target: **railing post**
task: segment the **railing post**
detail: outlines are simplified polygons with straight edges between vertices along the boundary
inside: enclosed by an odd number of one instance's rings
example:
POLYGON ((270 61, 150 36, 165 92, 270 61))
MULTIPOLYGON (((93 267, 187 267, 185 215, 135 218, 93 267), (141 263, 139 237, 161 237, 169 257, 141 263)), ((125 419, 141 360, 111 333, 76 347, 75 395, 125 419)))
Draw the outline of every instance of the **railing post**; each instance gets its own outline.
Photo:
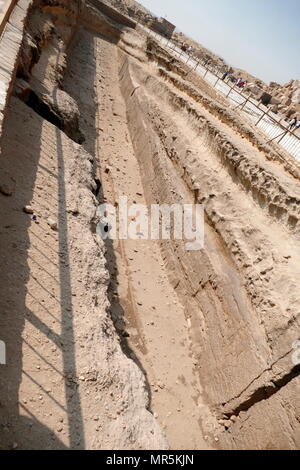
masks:
POLYGON ((289 133, 289 130, 286 130, 286 131, 283 136, 282 136, 278 142, 278 144, 282 141, 285 136, 289 133))
POLYGON ((255 124, 255 126, 257 126, 263 118, 267 115, 268 115, 269 110, 268 109, 265 113, 264 111, 262 115, 255 124))
POLYGON ((277 143, 279 144, 282 140, 289 132, 289 130, 287 130, 281 134, 278 135, 270 140, 267 141, 267 145, 268 144, 272 142, 278 138, 279 137, 281 137, 279 141, 277 143))
POLYGON ((251 96, 251 92, 250 92, 247 99, 245 101, 242 105, 241 110, 243 110, 245 106, 249 101, 251 96))
POLYGON ((243 104, 242 103, 241 109, 242 111, 247 103, 248 103, 249 99, 248 97, 243 104))
POLYGON ((220 77, 218 77, 216 83, 215 81, 214 88, 215 88, 220 79, 220 77))
POLYGON ((231 88, 229 84, 230 89, 229 90, 228 95, 227 93, 226 97, 230 97, 229 96, 231 92, 234 88, 234 86, 232 87, 231 88))

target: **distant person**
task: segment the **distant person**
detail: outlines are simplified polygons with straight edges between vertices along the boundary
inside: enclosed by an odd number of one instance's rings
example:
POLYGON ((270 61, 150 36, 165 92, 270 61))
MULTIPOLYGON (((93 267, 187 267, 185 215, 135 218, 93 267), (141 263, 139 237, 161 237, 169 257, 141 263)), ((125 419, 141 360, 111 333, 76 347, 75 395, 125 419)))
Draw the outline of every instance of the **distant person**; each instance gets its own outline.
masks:
POLYGON ((297 126, 297 124, 299 121, 298 122, 298 118, 296 115, 290 122, 288 128, 288 130, 292 130, 293 128, 297 126))
POLYGON ((223 82, 227 77, 229 73, 229 70, 225 71, 225 72, 222 77, 223 82))
POLYGON ((300 120, 298 120, 296 124, 295 128, 298 129, 300 128, 300 120))
POLYGON ((241 79, 240 78, 237 84, 238 87, 240 88, 244 88, 246 84, 246 81, 245 81, 241 79))

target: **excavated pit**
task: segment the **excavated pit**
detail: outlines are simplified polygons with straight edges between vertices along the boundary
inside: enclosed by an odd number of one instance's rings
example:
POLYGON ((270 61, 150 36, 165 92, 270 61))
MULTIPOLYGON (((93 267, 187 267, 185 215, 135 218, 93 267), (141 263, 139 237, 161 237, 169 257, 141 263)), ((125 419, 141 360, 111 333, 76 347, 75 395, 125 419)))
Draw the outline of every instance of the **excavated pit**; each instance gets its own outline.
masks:
MULTIPOLYGON (((286 413, 283 401, 291 399, 296 420, 298 405, 293 400, 298 388, 299 367, 294 367, 291 358, 293 338, 297 338, 298 318, 296 303, 299 271, 297 266, 299 187, 296 181, 273 164, 219 120, 161 79, 153 75, 125 56, 120 74, 121 84, 128 108, 129 123, 133 142, 139 162, 149 203, 153 200, 171 203, 183 201, 204 203, 206 216, 205 237, 205 250, 189 255, 180 244, 166 243, 162 246, 170 279, 185 308, 185 313, 191 324, 192 349, 197 361, 197 369, 204 392, 205 401, 210 404, 226 431, 218 436, 222 445, 239 448, 272 448, 290 446, 291 438, 283 433, 275 444, 278 429, 272 430, 272 423, 278 419, 278 427, 286 413), (252 420, 248 427, 245 423, 252 420)), ((292 433, 292 439, 299 438, 298 432, 292 433)))
POLYGON ((93 1, 80 10, 78 1, 35 2, 29 16, 16 79, 1 138, 0 181, 0 213, 3 224, 0 234, 0 259, 6 275, 0 281, 1 337, 8 346, 8 357, 14 358, 14 367, 6 367, 1 377, 1 448, 167 449, 294 449, 300 446, 299 367, 292 363, 293 344, 299 337, 299 221, 300 190, 297 164, 278 155, 276 148, 264 145, 261 138, 200 81, 141 32, 118 23, 97 10, 93 1), (96 233, 98 205, 106 202, 117 208, 120 196, 127 196, 129 204, 203 204, 205 212, 205 245, 200 251, 187 251, 183 240, 102 240, 96 233), (26 205, 31 205, 37 220, 22 211, 26 205), (57 230, 50 230, 48 217, 57 221, 57 230))

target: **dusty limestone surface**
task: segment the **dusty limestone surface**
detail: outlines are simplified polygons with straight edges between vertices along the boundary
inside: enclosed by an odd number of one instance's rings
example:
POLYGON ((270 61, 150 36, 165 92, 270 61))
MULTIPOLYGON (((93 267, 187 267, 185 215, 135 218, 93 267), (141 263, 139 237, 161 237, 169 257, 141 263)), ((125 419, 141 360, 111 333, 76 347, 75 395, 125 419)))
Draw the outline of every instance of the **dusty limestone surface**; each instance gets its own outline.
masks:
MULTIPOLYGON (((36 1, 24 46, 23 53, 29 57, 34 37, 39 43, 39 53, 26 71, 20 60, 19 77, 26 78, 33 94, 28 102, 24 96, 11 98, 1 142, 0 171, 0 211, 1 215, 0 246, 2 273, 0 285, 1 339, 7 346, 7 366, 1 366, 0 411, 0 447, 8 449, 164 449, 168 447, 165 437, 150 411, 146 379, 142 371, 121 349, 119 336, 112 322, 108 295, 109 273, 106 266, 106 248, 100 237, 95 234, 97 200, 94 195, 97 186, 94 180, 93 163, 94 155, 72 140, 58 126, 51 124, 53 107, 61 120, 65 121, 64 111, 70 119, 78 116, 78 108, 73 99, 64 91, 57 91, 64 74, 67 40, 76 29, 74 14, 76 2, 57 16, 57 4, 51 12, 51 2, 43 2, 44 10, 36 1), (52 30, 59 16, 59 31, 52 30), (52 98, 43 100, 42 92, 52 98), (64 29, 65 37, 60 34, 60 28, 64 29)), ((93 41, 94 35, 86 32, 86 45, 93 41)), ((80 77, 86 81, 89 70, 80 70, 80 77)), ((103 31, 111 30, 104 22, 103 31)), ((101 27, 101 16, 97 22, 101 27)))
POLYGON ((192 348, 198 360, 198 370, 206 399, 214 410, 224 431, 217 436, 223 448, 297 448, 299 444, 299 368, 292 363, 293 342, 299 338, 298 314, 299 246, 298 218, 299 182, 277 162, 269 162, 265 155, 187 95, 147 71, 126 56, 120 73, 122 88, 128 107, 128 113, 133 144, 140 162, 148 199, 163 200, 170 203, 185 200, 181 186, 184 181, 190 200, 205 204, 206 230, 205 250, 188 255, 181 244, 163 244, 171 281, 186 307, 186 314, 191 323, 192 348))
POLYGON ((17 444, 18 448, 117 448, 162 447, 164 442, 146 406, 148 401, 144 378, 136 365, 122 354, 117 336, 109 316, 109 304, 106 293, 108 281, 103 242, 90 231, 96 208, 96 201, 92 193, 93 186, 91 156, 48 122, 44 121, 19 100, 12 99, 6 124, 1 157, 1 176, 14 183, 13 194, 1 205, 1 265, 5 274, 1 282, 1 336, 7 345, 8 365, 1 373, 1 447, 8 448, 17 444), (31 204, 38 223, 22 211, 24 204, 31 204), (58 231, 51 230, 47 223, 49 217, 57 221, 58 231))
POLYGON ((36 0, 29 16, 14 91, 7 113, 1 144, 0 167, 0 257, 2 269, 0 288, 0 337, 7 345, 8 365, 0 369, 0 444, 2 448, 167 449, 296 449, 300 446, 299 367, 292 363, 293 343, 299 339, 299 213, 300 195, 298 166, 262 143, 261 136, 245 126, 219 98, 192 75, 185 77, 183 66, 162 53, 157 44, 149 44, 145 35, 113 22, 87 2, 36 0), (103 241, 96 233, 96 207, 104 201, 118 207, 118 197, 126 195, 131 203, 203 203, 205 211, 205 246, 199 252, 187 252, 181 241, 103 241))

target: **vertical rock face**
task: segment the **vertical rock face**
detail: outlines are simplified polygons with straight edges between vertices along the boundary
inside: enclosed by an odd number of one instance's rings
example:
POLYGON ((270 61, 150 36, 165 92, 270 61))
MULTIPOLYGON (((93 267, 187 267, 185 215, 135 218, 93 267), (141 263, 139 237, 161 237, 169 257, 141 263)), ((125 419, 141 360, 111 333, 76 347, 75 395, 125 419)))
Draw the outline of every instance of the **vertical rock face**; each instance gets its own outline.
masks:
POLYGON ((223 448, 254 449, 298 448, 300 442, 299 413, 299 364, 293 360, 298 336, 298 259, 299 241, 298 226, 299 208, 289 204, 299 198, 299 183, 285 173, 283 167, 279 173, 276 164, 268 164, 260 154, 237 139, 228 128, 181 92, 143 71, 141 67, 125 57, 122 72, 122 88, 127 101, 132 138, 139 160, 149 201, 156 200, 173 203, 183 195, 179 189, 183 180, 192 199, 204 204, 206 218, 204 251, 188 253, 180 243, 162 243, 173 284, 181 295, 192 325, 191 333, 194 351, 198 359, 200 378, 208 402, 219 418, 223 431, 217 437, 223 448), (282 190, 294 192, 289 203, 282 190), (293 207, 296 213, 288 215, 285 211, 293 207), (273 207, 281 199, 280 208, 273 207), (289 235, 283 226, 286 222, 289 231, 289 235), (290 182, 284 187, 286 176, 290 182), (293 219, 296 223, 294 232, 293 219))
POLYGON ((0 235, 0 259, 6 273, 0 281, 0 332, 7 349, 7 366, 0 371, 0 447, 28 449, 141 449, 165 449, 167 445, 165 438, 149 409, 149 397, 146 379, 137 365, 122 350, 119 337, 112 322, 107 290, 110 281, 105 259, 106 249, 104 241, 95 234, 97 201, 94 177, 95 143, 90 140, 85 146, 90 153, 81 145, 85 139, 79 123, 88 118, 87 113, 97 113, 97 100, 93 90, 96 82, 96 63, 102 61, 94 49, 98 33, 116 45, 122 31, 122 25, 117 25, 105 17, 86 2, 35 0, 28 14, 16 73, 17 78, 4 123, 1 139, 0 172, 0 212, 3 225, 0 235), (80 75, 82 82, 79 103, 64 90, 65 75, 79 37, 82 43, 80 75), (83 28, 91 24, 90 32, 83 28))

